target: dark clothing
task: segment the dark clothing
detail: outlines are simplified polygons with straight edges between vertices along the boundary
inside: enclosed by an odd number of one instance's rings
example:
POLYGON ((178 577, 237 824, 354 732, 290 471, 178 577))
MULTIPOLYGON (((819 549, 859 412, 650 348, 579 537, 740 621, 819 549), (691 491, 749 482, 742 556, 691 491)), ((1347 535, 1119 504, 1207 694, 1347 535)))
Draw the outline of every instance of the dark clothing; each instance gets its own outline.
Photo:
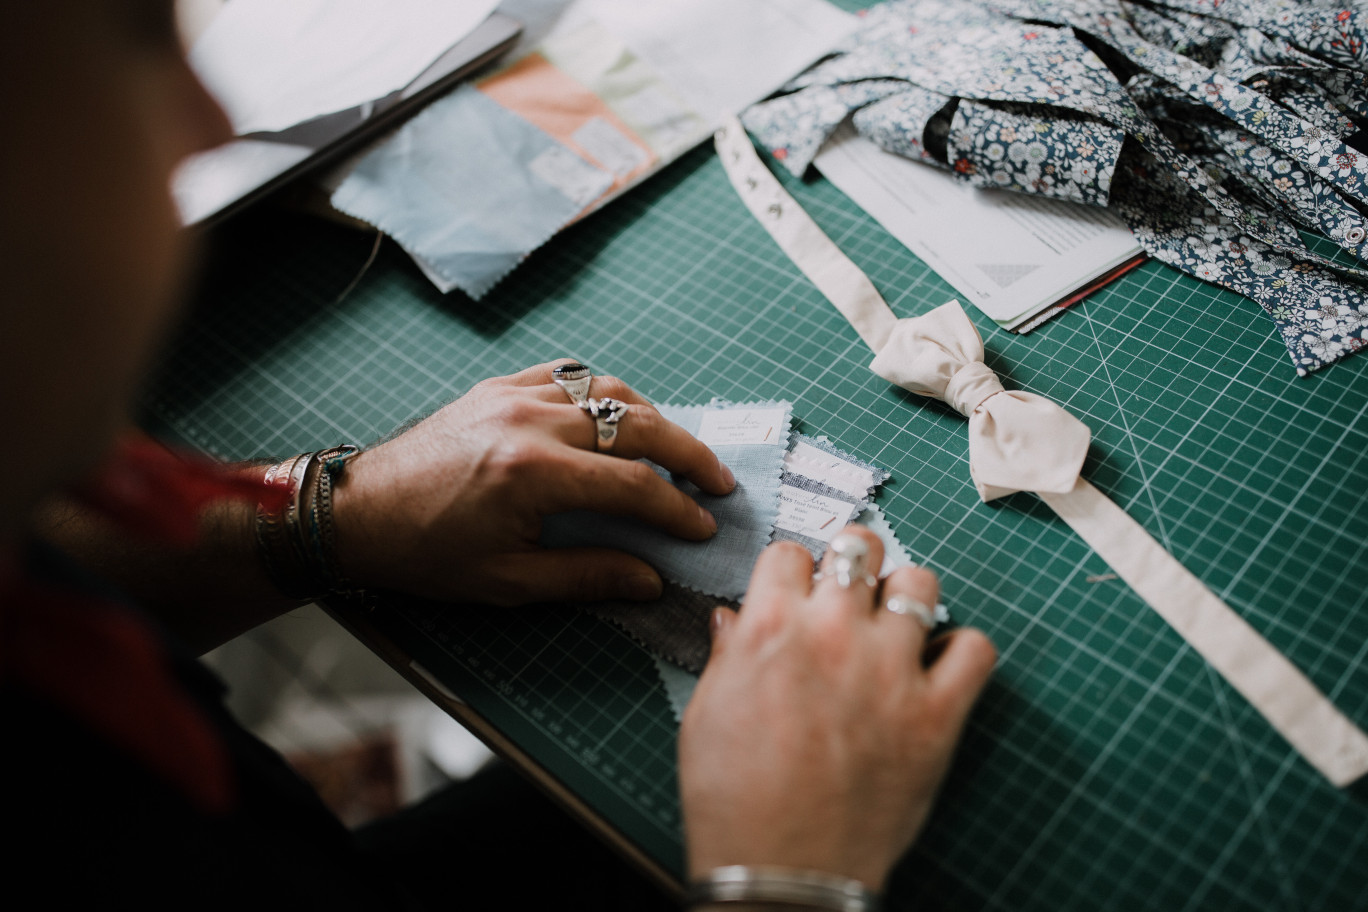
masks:
POLYGON ((504 768, 495 768, 353 836, 277 753, 242 728, 224 709, 222 682, 137 612, 49 552, 36 551, 24 577, 0 588, 0 708, 8 728, 3 818, 21 843, 6 868, 40 890, 44 904, 66 900, 106 905, 124 898, 138 908, 424 909, 474 905, 518 908, 583 899, 599 908, 668 908, 663 896, 554 805, 504 768))

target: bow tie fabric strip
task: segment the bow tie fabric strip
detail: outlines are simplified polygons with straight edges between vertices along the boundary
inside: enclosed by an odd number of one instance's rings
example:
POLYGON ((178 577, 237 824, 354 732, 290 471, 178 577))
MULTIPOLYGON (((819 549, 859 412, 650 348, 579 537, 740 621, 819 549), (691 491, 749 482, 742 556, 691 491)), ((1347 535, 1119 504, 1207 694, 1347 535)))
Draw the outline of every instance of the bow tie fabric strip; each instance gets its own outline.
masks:
POLYGON ((1360 3, 1204 3, 1182 0, 1141 4, 1109 0, 991 0, 975 4, 942 0, 891 0, 870 10, 847 50, 792 80, 781 95, 745 111, 745 126, 793 173, 800 176, 838 125, 851 114, 856 131, 890 152, 945 167, 972 184, 1108 206, 1123 218, 1149 254, 1181 270, 1255 300, 1273 318, 1298 372, 1304 375, 1368 344, 1368 221, 1359 208, 1368 203, 1368 154, 1345 143, 1368 119, 1368 9, 1360 3), (1339 249, 1329 256, 1308 248, 1299 231, 1315 232, 1339 249))
POLYGON ((1368 773, 1368 736, 1343 714, 1297 668, 1185 568, 1123 510, 1079 475, 1092 437, 1089 428, 1051 400, 1025 391, 1005 390, 994 372, 983 363, 983 345, 976 329, 956 301, 916 318, 898 319, 862 271, 850 261, 795 202, 760 161, 740 121, 733 120, 716 133, 716 145, 726 172, 745 204, 787 254, 841 312, 876 354, 871 369, 891 382, 920 395, 943 400, 969 419, 970 476, 984 502, 1023 490, 1036 493, 1088 543, 1118 575, 1269 720, 1276 730, 1333 784, 1341 788, 1368 773))

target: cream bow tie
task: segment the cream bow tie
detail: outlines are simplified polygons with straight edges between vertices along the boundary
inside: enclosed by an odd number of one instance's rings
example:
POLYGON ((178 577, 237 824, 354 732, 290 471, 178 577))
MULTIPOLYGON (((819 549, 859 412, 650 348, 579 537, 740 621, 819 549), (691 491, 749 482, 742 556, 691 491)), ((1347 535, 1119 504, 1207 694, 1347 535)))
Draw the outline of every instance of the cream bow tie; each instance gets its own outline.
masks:
POLYGON ((1051 400, 1028 392, 1005 390, 995 373, 983 363, 984 351, 979 333, 957 302, 949 302, 918 318, 897 321, 871 366, 873 372, 912 392, 944 401, 969 419, 970 473, 984 502, 1020 491, 1067 494, 1078 479, 1091 439, 1090 429, 1051 400))
POLYGON ((917 318, 897 319, 869 280, 811 220, 760 161, 742 125, 733 117, 715 136, 719 156, 742 200, 788 255, 838 309, 877 354, 871 368, 882 377, 915 393, 943 400, 969 419, 970 474, 984 502, 1019 491, 1034 491, 1104 559, 1116 573, 1267 718, 1289 743, 1334 784, 1343 787, 1368 773, 1368 738, 1279 652, 1187 570, 1123 510, 1079 475, 1091 439, 1089 428, 1051 400, 1026 392, 1005 390, 994 372, 983 363, 983 344, 977 330, 956 301, 917 318))

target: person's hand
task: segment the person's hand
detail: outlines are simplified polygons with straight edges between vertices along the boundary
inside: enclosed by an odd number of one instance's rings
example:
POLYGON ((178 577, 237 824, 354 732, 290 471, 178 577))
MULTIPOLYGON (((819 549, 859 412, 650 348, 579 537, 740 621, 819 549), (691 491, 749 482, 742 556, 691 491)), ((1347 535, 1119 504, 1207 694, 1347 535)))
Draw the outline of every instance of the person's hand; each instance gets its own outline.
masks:
POLYGON ((621 552, 604 549, 544 549, 537 545, 545 515, 579 509, 636 517, 687 540, 705 540, 717 530, 715 520, 693 500, 637 459, 645 457, 712 494, 726 494, 736 485, 731 473, 702 442, 671 422, 618 379, 594 376, 590 396, 611 397, 631 404, 620 422, 612 455, 596 453, 596 422, 551 381, 556 361, 483 382, 407 432, 351 460, 334 493, 339 563, 352 582, 430 597, 504 605, 561 599, 656 598, 662 589, 659 575, 646 562, 621 552))
MULTIPOLYGON (((908 567, 890 574, 875 593, 862 579, 843 589, 828 573, 814 585, 810 555, 799 545, 778 542, 761 554, 739 615, 723 608, 715 613, 712 655, 684 715, 679 743, 681 789, 690 876, 696 880, 720 865, 770 865, 810 869, 857 879, 876 892, 926 821, 968 714, 997 660, 993 646, 980 631, 962 628, 926 646, 927 631, 915 617, 883 610, 888 598, 898 593, 934 607, 939 591, 935 575, 908 567)), ((871 532, 854 525, 842 533, 862 536, 870 547, 869 567, 880 567, 883 546, 871 532)))

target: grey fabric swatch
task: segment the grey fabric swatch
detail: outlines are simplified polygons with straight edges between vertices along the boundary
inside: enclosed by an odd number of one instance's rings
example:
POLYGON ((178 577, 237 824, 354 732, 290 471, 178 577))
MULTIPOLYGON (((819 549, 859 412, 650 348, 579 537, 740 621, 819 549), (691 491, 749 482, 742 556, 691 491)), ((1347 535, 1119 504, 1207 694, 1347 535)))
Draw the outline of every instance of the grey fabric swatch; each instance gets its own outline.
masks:
POLYGON ((720 604, 738 610, 739 602, 718 599, 667 581, 662 597, 651 603, 608 601, 586 607, 589 612, 622 628, 635 640, 657 656, 663 656, 675 665, 696 674, 701 672, 709 657, 711 636, 709 628, 712 613, 720 604))

